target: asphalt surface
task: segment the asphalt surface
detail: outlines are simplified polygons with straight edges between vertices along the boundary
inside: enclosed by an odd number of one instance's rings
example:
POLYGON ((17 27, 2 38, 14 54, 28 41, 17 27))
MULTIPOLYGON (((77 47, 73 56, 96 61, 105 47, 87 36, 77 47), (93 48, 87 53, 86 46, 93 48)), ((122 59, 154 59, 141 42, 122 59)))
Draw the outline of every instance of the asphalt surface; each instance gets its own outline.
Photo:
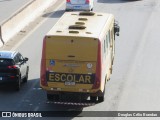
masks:
POLYGON ((5 20, 9 18, 9 17, 23 6, 29 2, 31 0, 0 0, 0 23, 1 23, 5 20))
MULTIPOLYGON (((113 13, 116 19, 119 23, 121 29, 119 37, 116 37, 116 51, 115 58, 111 80, 107 83, 105 97, 105 101, 96 105, 83 108, 83 111, 89 111, 91 115, 93 111, 156 111, 160 110, 159 101, 160 101, 160 97, 159 93, 160 89, 160 75, 159 77, 160 59, 159 53, 160 49, 160 36, 159 32, 160 20, 160 1, 158 0, 129 1, 125 0, 97 0, 94 7, 94 11, 101 12, 106 12, 113 13)), ((0 111, 13 111, 17 110, 22 111, 43 111, 66 110, 73 110, 79 107, 74 107, 60 106, 48 103, 46 99, 46 95, 44 91, 40 89, 39 85, 40 69, 40 65, 42 42, 44 36, 56 22, 63 13, 64 13, 65 5, 62 5, 57 11, 53 11, 43 15, 44 21, 38 24, 38 26, 31 31, 15 49, 23 53, 23 55, 28 57, 29 59, 30 70, 29 75, 29 80, 27 84, 22 85, 22 88, 20 92, 16 92, 11 89, 7 88, 0 90, 0 111)), ((75 117, 78 115, 76 114, 72 117, 65 118, 61 117, 47 118, 44 120, 62 119, 71 120, 69 119, 78 120, 84 119, 91 120, 102 120, 100 119, 109 120, 160 120, 156 117, 135 117, 128 118, 122 117, 104 117, 99 115, 98 117, 75 117)), ((28 120, 33 120, 37 118, 22 118, 28 120)), ((39 118, 36 120, 43 120, 44 118, 39 118)), ((15 120, 17 119, 13 118, 15 120)))

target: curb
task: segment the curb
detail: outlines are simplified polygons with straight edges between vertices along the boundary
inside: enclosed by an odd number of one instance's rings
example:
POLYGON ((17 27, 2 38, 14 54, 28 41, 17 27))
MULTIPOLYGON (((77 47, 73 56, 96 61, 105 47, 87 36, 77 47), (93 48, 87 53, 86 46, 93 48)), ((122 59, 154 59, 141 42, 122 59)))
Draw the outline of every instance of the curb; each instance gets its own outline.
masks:
POLYGON ((35 20, 38 16, 40 16, 42 12, 55 3, 56 3, 57 0, 32 0, 30 1, 25 5, 17 11, 10 17, 6 20, 0 25, 0 47, 2 46, 8 41, 22 29, 26 26, 31 22, 35 20))

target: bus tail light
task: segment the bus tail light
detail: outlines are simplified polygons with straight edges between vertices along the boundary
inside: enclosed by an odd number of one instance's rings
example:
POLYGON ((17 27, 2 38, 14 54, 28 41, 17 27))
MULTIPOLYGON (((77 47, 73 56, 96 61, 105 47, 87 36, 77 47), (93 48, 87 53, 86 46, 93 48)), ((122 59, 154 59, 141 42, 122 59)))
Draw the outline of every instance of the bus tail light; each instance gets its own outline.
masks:
POLYGON ((41 73, 40 77, 41 85, 43 86, 47 86, 46 73, 46 40, 44 37, 43 44, 42 53, 41 66, 41 73))

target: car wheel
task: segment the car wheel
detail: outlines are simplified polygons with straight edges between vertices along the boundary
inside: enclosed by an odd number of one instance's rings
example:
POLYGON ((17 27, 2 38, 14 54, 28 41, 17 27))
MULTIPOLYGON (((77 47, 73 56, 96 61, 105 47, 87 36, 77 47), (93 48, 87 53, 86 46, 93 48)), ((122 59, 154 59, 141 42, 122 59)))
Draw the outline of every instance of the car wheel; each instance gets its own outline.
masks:
POLYGON ((26 77, 23 79, 24 84, 25 83, 29 80, 28 79, 29 67, 27 67, 26 77))
POLYGON ((18 81, 15 86, 16 91, 19 91, 21 86, 21 77, 19 77, 18 81))
POLYGON ((26 76, 23 80, 23 81, 25 84, 28 80, 28 74, 26 74, 26 76))
POLYGON ((104 96, 98 96, 98 102, 103 102, 104 100, 104 96))
POLYGON ((27 67, 27 70, 25 78, 24 77, 23 81, 25 84, 28 80, 29 67, 27 67))

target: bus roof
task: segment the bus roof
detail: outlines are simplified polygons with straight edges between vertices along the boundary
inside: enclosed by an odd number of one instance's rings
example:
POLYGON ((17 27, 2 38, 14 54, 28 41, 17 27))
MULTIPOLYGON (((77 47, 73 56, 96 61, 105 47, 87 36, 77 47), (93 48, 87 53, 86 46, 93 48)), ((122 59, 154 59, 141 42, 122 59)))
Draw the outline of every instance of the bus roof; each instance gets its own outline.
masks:
POLYGON ((63 15, 54 26, 48 33, 47 36, 65 36, 88 37, 99 38, 99 37, 101 33, 104 29, 104 28, 107 24, 110 25, 110 24, 114 18, 112 14, 105 13, 89 12, 67 12, 63 14, 63 15))

